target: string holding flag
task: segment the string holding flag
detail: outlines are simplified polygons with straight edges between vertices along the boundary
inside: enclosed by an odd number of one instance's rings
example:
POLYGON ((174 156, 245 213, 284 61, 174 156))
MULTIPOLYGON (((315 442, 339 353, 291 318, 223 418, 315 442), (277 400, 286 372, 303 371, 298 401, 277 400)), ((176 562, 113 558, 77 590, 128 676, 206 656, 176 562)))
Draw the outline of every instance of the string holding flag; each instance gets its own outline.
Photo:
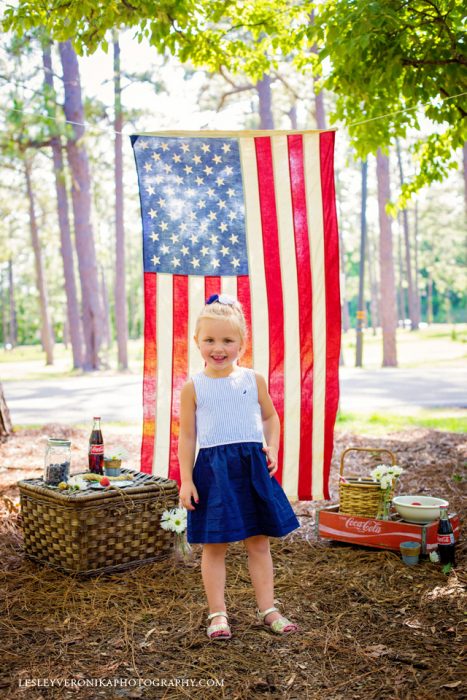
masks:
POLYGON ((329 499, 328 481, 333 444, 333 431, 339 396, 338 377, 340 341, 339 257, 333 162, 335 131, 283 132, 166 132, 131 136, 138 174, 143 228, 145 335, 143 394, 143 430, 141 470, 180 481, 177 452, 180 390, 187 378, 202 369, 202 360, 193 341, 195 320, 206 298, 215 293, 227 293, 240 299, 246 315, 250 342, 241 363, 253 367, 266 377, 281 423, 281 445, 277 477, 290 500, 329 499))

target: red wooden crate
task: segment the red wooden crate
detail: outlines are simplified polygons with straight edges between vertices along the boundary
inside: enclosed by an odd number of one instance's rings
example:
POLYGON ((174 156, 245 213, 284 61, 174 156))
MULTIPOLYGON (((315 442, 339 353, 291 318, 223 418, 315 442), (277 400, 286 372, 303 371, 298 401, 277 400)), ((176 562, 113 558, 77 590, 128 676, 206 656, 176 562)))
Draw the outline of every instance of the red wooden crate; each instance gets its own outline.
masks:
MULTIPOLYGON (((405 541, 420 541, 422 554, 426 554, 437 548, 437 538, 438 520, 432 522, 425 525, 421 525, 404 522, 396 515, 390 520, 380 520, 338 513, 338 504, 321 509, 317 512, 316 525, 316 533, 319 538, 324 538, 372 547, 399 551, 400 544, 405 541)), ((460 524, 458 515, 450 512, 449 517, 453 527, 455 540, 458 541, 460 533, 460 524)))

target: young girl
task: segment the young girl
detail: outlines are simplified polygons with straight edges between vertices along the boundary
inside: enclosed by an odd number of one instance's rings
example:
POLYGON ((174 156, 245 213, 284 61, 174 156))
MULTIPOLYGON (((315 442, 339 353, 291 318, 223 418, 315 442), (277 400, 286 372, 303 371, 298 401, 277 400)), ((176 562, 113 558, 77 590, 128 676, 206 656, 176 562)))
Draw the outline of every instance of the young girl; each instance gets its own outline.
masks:
POLYGON ((268 536, 281 537, 300 526, 281 486, 273 476, 278 468, 280 422, 267 389, 265 379, 253 370, 237 366, 236 362, 245 348, 246 323, 241 306, 235 299, 226 295, 212 295, 196 321, 195 340, 205 363, 205 369, 191 378, 183 387, 181 395, 180 433, 178 451, 181 473, 180 501, 188 511, 188 542, 204 544, 201 565, 203 581, 209 607, 207 634, 209 638, 228 639, 231 635, 224 599, 225 577, 225 556, 229 542, 244 541, 248 555, 248 564, 258 606, 257 614, 260 621, 276 634, 286 634, 297 631, 298 627, 281 615, 274 606, 273 569, 268 536), (193 468, 197 439, 200 449, 193 468), (263 433, 266 443, 263 448, 263 433))

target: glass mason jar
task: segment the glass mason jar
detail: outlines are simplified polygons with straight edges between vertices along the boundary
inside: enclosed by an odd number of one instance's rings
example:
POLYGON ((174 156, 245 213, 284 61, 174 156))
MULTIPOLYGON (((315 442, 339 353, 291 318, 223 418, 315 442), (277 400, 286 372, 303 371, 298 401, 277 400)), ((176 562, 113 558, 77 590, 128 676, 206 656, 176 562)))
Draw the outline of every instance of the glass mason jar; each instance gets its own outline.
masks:
POLYGON ((71 441, 64 439, 49 438, 47 444, 45 456, 44 475, 44 483, 56 486, 61 482, 65 482, 69 479, 71 458, 71 441))

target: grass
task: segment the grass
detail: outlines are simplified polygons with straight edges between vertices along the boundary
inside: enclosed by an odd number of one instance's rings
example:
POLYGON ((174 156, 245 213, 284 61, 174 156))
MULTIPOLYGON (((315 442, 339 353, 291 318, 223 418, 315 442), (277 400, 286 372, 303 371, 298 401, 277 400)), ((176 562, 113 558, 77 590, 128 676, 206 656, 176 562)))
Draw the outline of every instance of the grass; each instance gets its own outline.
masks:
POLYGON ((467 411, 463 410, 424 409, 410 415, 383 413, 362 414, 358 413, 338 413, 336 423, 336 430, 343 430, 357 434, 363 434, 380 435, 404 430, 415 427, 421 427, 451 432, 462 433, 467 433, 467 411))

